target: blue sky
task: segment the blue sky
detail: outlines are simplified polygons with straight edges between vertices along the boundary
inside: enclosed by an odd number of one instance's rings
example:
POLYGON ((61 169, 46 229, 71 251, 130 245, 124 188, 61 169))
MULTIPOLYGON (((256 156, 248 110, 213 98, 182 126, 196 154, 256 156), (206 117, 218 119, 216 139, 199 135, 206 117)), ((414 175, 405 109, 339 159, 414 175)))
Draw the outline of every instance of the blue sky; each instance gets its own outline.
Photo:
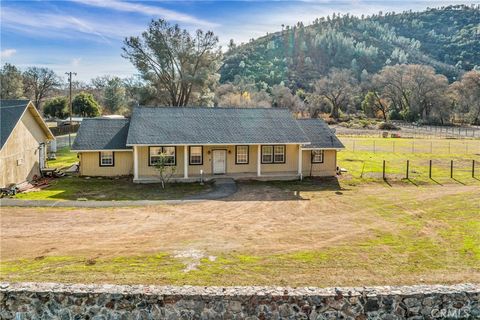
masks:
POLYGON ((391 11, 417 10, 451 4, 470 3, 475 1, 450 2, 434 1, 363 1, 359 0, 341 1, 312 0, 307 1, 147 1, 103 0, 42 1, 9 1, 1 0, 1 63, 11 62, 23 69, 32 65, 49 67, 62 76, 67 70, 79 73, 77 79, 86 81, 96 76, 109 74, 124 77, 135 74, 135 70, 130 62, 121 57, 122 42, 125 37, 140 34, 147 26, 151 19, 163 18, 190 30, 201 29, 214 31, 220 38, 220 42, 224 47, 231 38, 240 43, 279 30, 282 24, 291 25, 300 20, 307 24, 316 18, 337 13, 349 13, 357 15, 391 11))

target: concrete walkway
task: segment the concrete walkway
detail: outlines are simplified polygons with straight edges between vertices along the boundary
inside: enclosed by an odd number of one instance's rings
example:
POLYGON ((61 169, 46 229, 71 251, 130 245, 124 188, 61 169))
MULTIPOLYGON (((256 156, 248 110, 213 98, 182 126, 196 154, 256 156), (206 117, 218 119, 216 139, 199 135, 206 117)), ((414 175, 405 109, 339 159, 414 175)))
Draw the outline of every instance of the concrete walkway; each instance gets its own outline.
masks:
POLYGON ((167 204, 180 204, 197 202, 207 200, 219 200, 227 197, 233 194, 238 190, 235 181, 232 179, 225 179, 215 179, 212 190, 185 197, 184 199, 174 200, 129 200, 121 201, 89 200, 85 201, 71 200, 27 200, 4 198, 0 200, 0 207, 72 207, 91 208, 114 207, 145 206, 149 206, 167 204))

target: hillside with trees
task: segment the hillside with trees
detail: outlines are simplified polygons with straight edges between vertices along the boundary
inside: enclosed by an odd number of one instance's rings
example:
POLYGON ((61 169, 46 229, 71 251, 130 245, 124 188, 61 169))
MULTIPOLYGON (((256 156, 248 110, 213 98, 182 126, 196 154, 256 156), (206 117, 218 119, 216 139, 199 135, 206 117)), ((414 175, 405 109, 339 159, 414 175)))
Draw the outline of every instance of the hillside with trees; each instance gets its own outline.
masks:
MULTIPOLYGON (((73 82, 73 113, 84 116, 96 116, 100 114, 123 114, 128 116, 133 106, 140 105, 201 106, 287 108, 301 117, 323 117, 332 122, 345 121, 356 118, 376 118, 384 122, 392 120, 426 123, 449 124, 455 119, 465 123, 480 124, 480 20, 480 5, 456 5, 418 12, 380 13, 370 16, 333 15, 316 19, 313 24, 305 26, 301 21, 294 26, 281 26, 281 31, 238 45, 231 41, 226 52, 221 52, 218 38, 213 32, 199 30, 191 32, 161 19, 152 21, 141 36, 126 37, 120 54, 137 68, 137 76, 122 79, 114 75, 99 76, 88 82, 73 82)), ((66 96, 68 92, 66 83, 50 69, 34 67, 21 70, 7 62, 0 71, 1 99, 28 98, 47 116, 63 118, 68 115, 66 96)))
POLYGON ((221 82, 233 82, 236 75, 252 78, 260 87, 266 84, 270 86, 283 82, 286 86, 294 90, 299 88, 306 89, 313 88, 315 80, 328 74, 332 68, 350 69, 359 81, 362 75, 376 73, 385 66, 399 64, 422 64, 432 66, 436 72, 447 76, 450 81, 457 79, 460 74, 480 66, 480 6, 468 6, 458 5, 418 12, 390 13, 359 17, 348 15, 335 15, 317 19, 312 25, 305 26, 301 21, 293 26, 282 26, 283 30, 238 46, 231 41, 221 69, 221 82))

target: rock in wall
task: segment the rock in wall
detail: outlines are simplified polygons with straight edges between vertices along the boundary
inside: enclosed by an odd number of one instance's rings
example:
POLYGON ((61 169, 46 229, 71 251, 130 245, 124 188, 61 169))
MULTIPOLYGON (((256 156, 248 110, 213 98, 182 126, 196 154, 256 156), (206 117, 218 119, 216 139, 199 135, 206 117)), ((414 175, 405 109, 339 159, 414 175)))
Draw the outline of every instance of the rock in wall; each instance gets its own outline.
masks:
POLYGON ((427 286, 336 288, 323 288, 223 287, 199 287, 96 285, 41 283, 0 283, 0 318, 21 320, 26 319, 153 319, 356 319, 480 319, 480 284, 463 284, 448 286, 427 286))

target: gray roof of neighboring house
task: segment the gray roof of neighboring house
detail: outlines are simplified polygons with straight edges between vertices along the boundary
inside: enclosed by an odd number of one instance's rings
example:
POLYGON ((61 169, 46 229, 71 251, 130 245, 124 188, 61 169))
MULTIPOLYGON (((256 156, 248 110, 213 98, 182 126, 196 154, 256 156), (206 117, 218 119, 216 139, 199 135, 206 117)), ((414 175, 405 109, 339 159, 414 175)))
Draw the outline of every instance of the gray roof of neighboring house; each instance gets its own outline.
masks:
POLYGON ((94 118, 90 119, 83 119, 71 149, 74 151, 87 150, 118 150, 129 149, 131 148, 126 146, 126 142, 129 128, 129 119, 115 119, 94 118))
POLYGON ((332 148, 339 149, 344 148, 344 146, 329 127, 323 120, 319 119, 298 119, 297 121, 302 129, 308 137, 311 143, 310 145, 305 146, 305 148, 332 148))
POLYGON ((0 150, 3 146, 12 132, 25 110, 29 103, 29 100, 0 100, 0 150))
POLYGON ((311 140, 304 133, 288 109, 262 108, 217 108, 195 107, 136 107, 133 111, 126 145, 143 144, 157 145, 168 144, 241 144, 307 143, 311 140))

